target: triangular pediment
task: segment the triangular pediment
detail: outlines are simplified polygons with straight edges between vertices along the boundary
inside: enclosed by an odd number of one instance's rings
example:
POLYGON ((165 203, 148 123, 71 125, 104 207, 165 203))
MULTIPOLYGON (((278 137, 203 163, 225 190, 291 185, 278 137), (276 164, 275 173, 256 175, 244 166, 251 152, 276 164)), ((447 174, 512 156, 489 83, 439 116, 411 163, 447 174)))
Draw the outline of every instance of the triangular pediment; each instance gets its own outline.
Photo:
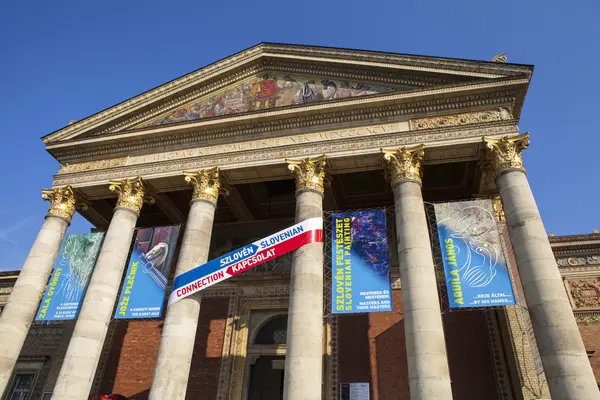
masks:
POLYGON ((109 140, 113 143, 132 135, 152 135, 163 129, 202 129, 209 122, 212 130, 217 124, 232 124, 244 121, 272 118, 271 111, 276 110, 296 115, 345 107, 354 101, 352 107, 368 106, 372 102, 386 102, 411 101, 410 96, 436 96, 456 90, 466 92, 477 84, 496 82, 496 91, 505 85, 519 85, 523 87, 514 103, 513 115, 517 115, 532 72, 532 66, 494 62, 488 62, 319 47, 263 43, 202 68, 70 125, 44 137, 48 149, 59 161, 70 159, 66 155, 72 148, 99 140, 109 140))

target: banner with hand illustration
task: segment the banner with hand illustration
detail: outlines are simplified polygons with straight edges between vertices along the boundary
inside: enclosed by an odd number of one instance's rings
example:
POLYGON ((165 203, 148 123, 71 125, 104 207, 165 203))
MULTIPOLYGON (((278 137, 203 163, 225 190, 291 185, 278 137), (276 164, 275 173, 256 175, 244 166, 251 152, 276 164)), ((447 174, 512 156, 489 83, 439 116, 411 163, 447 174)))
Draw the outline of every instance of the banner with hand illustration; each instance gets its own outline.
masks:
POLYGON ((475 200, 469 201, 434 204, 436 219, 443 261, 450 308, 460 308, 501 306, 515 304, 515 298, 507 265, 502 249, 491 200, 475 200))

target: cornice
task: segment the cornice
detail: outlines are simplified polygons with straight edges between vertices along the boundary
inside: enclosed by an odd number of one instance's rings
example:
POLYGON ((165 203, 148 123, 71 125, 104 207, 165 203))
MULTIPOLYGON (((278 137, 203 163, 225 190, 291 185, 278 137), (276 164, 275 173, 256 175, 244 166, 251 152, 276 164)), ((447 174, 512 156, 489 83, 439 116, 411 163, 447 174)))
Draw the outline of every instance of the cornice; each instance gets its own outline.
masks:
POLYGON ((587 276, 596 276, 600 275, 600 265, 588 265, 586 266, 577 266, 563 267, 559 267, 559 270, 563 278, 584 277, 587 276))
POLYGON ((600 321, 600 311, 575 311, 574 314, 577 323, 580 323, 586 325, 594 323, 599 323, 600 321))
POLYGON ((497 78, 505 76, 525 75, 528 82, 532 70, 532 66, 429 57, 344 49, 262 43, 164 84, 66 127, 44 137, 43 140, 46 144, 60 140, 69 139, 83 132, 98 128, 112 120, 120 120, 130 113, 152 105, 158 101, 188 90, 202 82, 207 82, 221 75, 225 76, 262 58, 291 59, 295 61, 334 63, 366 67, 380 67, 395 70, 409 70, 432 73, 468 76, 478 78, 497 78))
POLYGON ((358 124, 375 119, 404 117, 405 119, 427 115, 456 112, 475 108, 479 109, 504 107, 512 111, 518 94, 513 85, 523 83, 523 78, 502 83, 496 82, 477 84, 448 88, 436 88, 416 93, 412 92, 398 93, 370 98, 355 98, 330 104, 316 104, 309 106, 285 108, 257 113, 244 114, 228 117, 203 120, 126 132, 118 135, 106 135, 50 145, 46 148, 62 163, 81 162, 87 160, 121 156, 141 151, 147 152, 167 146, 185 148, 221 141, 247 140, 255 135, 285 134, 284 131, 313 129, 333 124, 350 123, 358 124), (471 93, 481 89, 483 93, 471 93), (496 91, 485 91, 492 88, 496 91), (503 88, 507 84, 511 88, 503 88))
POLYGON ((591 233, 589 234, 568 235, 560 236, 549 236, 548 238, 553 248, 554 247, 558 247, 566 245, 575 244, 589 243, 600 244, 600 233, 591 233))
POLYGON ((573 244, 558 248, 556 247, 552 247, 554 253, 556 257, 563 256, 584 256, 590 254, 600 254, 600 243, 594 242, 595 243, 584 244, 573 244))
POLYGON ((532 74, 533 67, 529 65, 498 63, 483 61, 404 54, 383 52, 338 48, 270 43, 262 43, 265 47, 265 52, 269 53, 299 57, 306 57, 319 58, 324 57, 364 63, 368 62, 410 67, 418 67, 432 72, 481 74, 498 75, 502 76, 511 75, 532 74))
POLYGON ((351 154, 356 155, 378 153, 381 147, 405 146, 420 143, 433 147, 447 145, 450 140, 454 143, 479 143, 482 136, 494 136, 515 135, 518 131, 515 119, 490 123, 484 123, 479 126, 459 126, 427 130, 380 134, 373 136, 331 140, 314 143, 304 143, 292 146, 257 149, 164 161, 138 165, 116 167, 116 168, 62 174, 55 176, 53 186, 73 185, 74 187, 91 186, 104 183, 108 179, 118 179, 138 175, 146 179, 180 174, 184 170, 196 170, 218 166, 224 170, 253 166, 283 163, 285 158, 298 158, 313 155, 327 154, 328 158, 342 157, 351 154))

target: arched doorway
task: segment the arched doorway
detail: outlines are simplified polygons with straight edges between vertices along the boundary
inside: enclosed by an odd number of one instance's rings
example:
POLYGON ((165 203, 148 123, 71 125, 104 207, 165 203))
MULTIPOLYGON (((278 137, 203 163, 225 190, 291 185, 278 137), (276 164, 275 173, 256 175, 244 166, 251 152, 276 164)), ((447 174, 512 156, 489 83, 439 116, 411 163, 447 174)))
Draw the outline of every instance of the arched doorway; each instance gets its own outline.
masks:
POLYGON ((286 346, 287 330, 287 314, 278 314, 271 317, 264 321, 252 336, 248 346, 248 375, 247 386, 248 400, 279 400, 283 399, 283 381, 286 346))

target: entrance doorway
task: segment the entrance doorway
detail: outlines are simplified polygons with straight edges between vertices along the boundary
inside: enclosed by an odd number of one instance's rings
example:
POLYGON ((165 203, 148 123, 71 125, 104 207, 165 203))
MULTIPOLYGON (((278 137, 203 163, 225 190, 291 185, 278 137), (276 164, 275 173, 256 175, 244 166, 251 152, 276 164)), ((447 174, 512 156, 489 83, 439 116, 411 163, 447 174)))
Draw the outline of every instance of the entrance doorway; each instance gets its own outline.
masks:
POLYGON ((283 400, 283 384, 286 346, 287 330, 287 314, 276 314, 272 313, 254 332, 248 345, 247 386, 247 400, 283 400))
POLYGON ((283 400, 283 390, 284 368, 285 356, 259 356, 256 362, 250 368, 250 372, 249 393, 248 400, 283 400))

